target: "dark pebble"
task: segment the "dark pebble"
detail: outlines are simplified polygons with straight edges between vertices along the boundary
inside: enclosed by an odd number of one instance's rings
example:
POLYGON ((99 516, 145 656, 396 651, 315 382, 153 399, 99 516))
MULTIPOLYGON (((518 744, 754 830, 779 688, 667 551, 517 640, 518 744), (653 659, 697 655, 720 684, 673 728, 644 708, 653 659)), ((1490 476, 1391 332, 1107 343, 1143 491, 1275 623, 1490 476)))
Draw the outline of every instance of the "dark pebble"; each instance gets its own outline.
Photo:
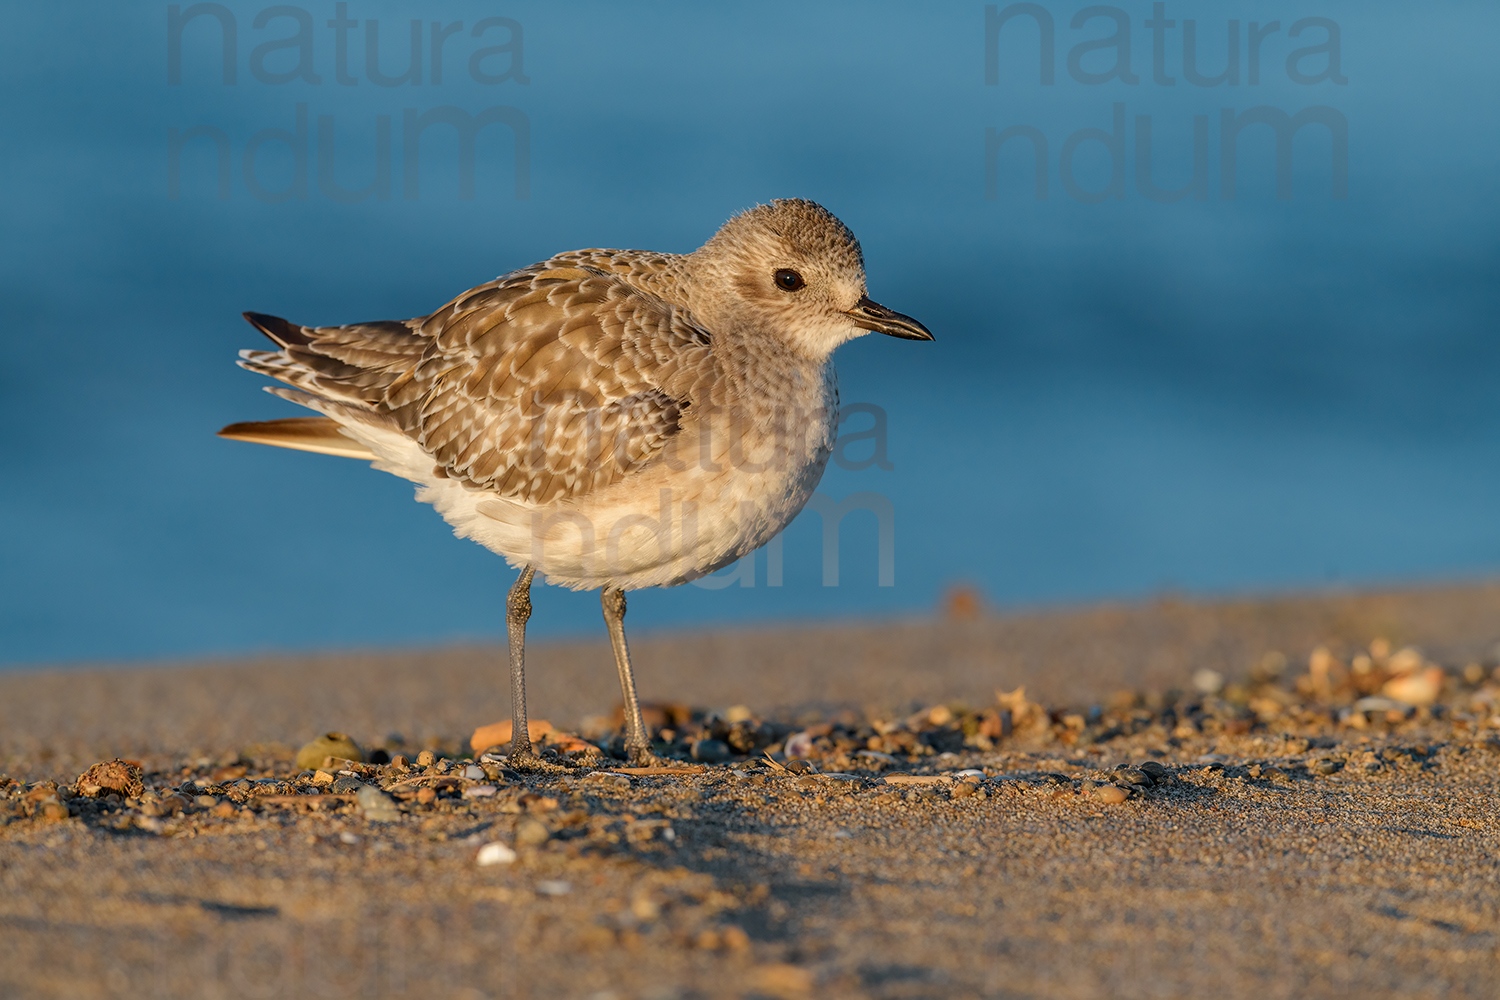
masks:
POLYGON ((355 794, 365 785, 359 778, 349 775, 342 775, 337 777, 330 786, 330 792, 334 794, 355 794))
POLYGON ((732 751, 727 743, 719 739, 709 738, 698 740, 692 744, 691 754, 694 759, 707 763, 723 763, 732 758, 732 751))

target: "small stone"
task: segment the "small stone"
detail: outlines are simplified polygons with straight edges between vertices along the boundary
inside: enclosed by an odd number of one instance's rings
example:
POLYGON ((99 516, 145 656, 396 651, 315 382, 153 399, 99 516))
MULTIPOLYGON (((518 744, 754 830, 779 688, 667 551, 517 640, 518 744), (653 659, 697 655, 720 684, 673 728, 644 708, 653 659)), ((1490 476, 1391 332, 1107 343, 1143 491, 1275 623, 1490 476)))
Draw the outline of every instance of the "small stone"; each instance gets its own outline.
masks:
POLYGON ((1169 772, 1165 766, 1158 762, 1153 760, 1148 760, 1139 765, 1139 769, 1149 775, 1155 781, 1159 783, 1169 776, 1169 772))
POLYGON ((1130 794, 1127 790, 1116 785, 1103 785, 1093 790, 1094 797, 1108 804, 1119 804, 1124 802, 1128 799, 1130 794))
POLYGON ((545 823, 530 817, 525 817, 518 821, 515 831, 515 843, 519 846, 535 847, 545 843, 551 838, 551 832, 545 823))
POLYGON ((346 734, 338 732, 328 732, 300 748, 297 753, 295 761, 298 768, 303 769, 321 768, 328 757, 356 761, 364 761, 364 755, 356 743, 346 734))
POLYGON ((336 778, 331 772, 320 769, 314 771, 310 780, 316 786, 323 786, 332 784, 336 778))
POLYGON ((1343 765, 1340 762, 1330 758, 1320 758, 1313 762, 1311 768, 1316 774, 1327 776, 1335 773, 1342 769, 1343 765))
POLYGON ((1127 784, 1144 787, 1150 787, 1155 784, 1154 780, 1145 770, 1127 765, 1123 765, 1115 770, 1115 780, 1127 782, 1127 784))
POLYGON ((955 784, 951 792, 951 797, 955 799, 967 798, 973 796, 979 787, 977 782, 962 781, 955 784))
POLYGON ((541 880, 536 885, 536 891, 540 894, 550 896, 561 896, 569 894, 572 888, 569 882, 561 880, 541 880))
POLYGON ((423 806, 430 805, 434 802, 437 796, 436 790, 431 787, 421 787, 416 794, 416 801, 423 806))
POLYGON ((416 760, 418 766, 424 768, 430 767, 437 762, 437 755, 432 750, 424 750, 418 753, 416 760))
POLYGON ((727 743, 718 739, 709 738, 696 741, 692 744, 691 754, 694 759, 708 763, 723 763, 732 758, 732 751, 727 743))
POLYGON ((329 791, 334 794, 355 794, 367 786, 358 777, 351 775, 341 775, 336 777, 329 787, 329 791))
POLYGON ((749 971, 749 982, 755 991, 778 997, 796 997, 811 993, 815 982, 812 971, 789 964, 776 963, 759 966, 749 971))
POLYGON ((367 819, 373 822, 397 822, 400 818, 400 812, 391 796, 371 785, 361 785, 356 794, 357 804, 367 819))
POLYGON ((1192 679, 1193 686, 1201 693, 1211 695, 1219 693, 1225 687, 1225 679, 1220 672, 1208 668, 1203 668, 1194 673, 1192 679))
POLYGON ((68 808, 60 802, 54 801, 43 804, 38 815, 46 822, 58 822, 68 819, 70 814, 68 808))
POLYGON ((464 767, 463 777, 469 780, 476 781, 481 781, 485 780, 487 776, 484 769, 480 766, 475 764, 471 764, 464 767))
MULTIPOLYGON (((1382 693, 1391 698, 1409 705, 1424 706, 1433 704, 1440 695, 1445 675, 1441 667, 1430 666, 1423 669, 1402 673, 1388 681, 1382 688, 1382 693)), ((1396 658, 1392 657, 1392 664, 1394 668, 1396 658)))
POLYGON ((484 798, 494 797, 498 791, 497 786, 490 784, 480 784, 467 787, 463 792, 463 798, 467 799, 484 798))
POLYGON ((213 817, 226 819, 235 816, 238 812, 238 807, 230 802, 226 801, 220 803, 212 808, 210 812, 213 817))
POLYGON ((206 794, 199 795, 194 799, 194 803, 200 808, 205 809, 211 809, 218 804, 218 800, 215 796, 206 794))
POLYGON ((751 943, 749 936, 743 929, 735 925, 730 925, 723 928, 720 932, 721 940, 725 948, 736 951, 748 950, 751 943))
POLYGON ((482 867, 513 864, 518 858, 515 851, 506 845, 498 842, 492 842, 481 847, 476 858, 477 864, 482 867))
POLYGON ((718 932, 710 928, 698 932, 693 939, 693 943, 696 948, 707 951, 718 951, 722 946, 722 938, 718 932))

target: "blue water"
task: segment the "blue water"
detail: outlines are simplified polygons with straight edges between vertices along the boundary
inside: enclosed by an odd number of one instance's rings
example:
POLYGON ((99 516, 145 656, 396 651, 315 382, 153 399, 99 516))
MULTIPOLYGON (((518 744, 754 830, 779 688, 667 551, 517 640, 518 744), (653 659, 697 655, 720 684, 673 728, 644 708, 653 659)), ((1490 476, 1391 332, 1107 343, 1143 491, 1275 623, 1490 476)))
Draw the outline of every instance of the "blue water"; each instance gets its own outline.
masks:
MULTIPOLYGON (((647 592, 631 598, 635 628, 920 611, 965 580, 1001 607, 1177 591, 1214 593, 1471 577, 1500 571, 1500 406, 1500 71, 1491 53, 1500 18, 1493 3, 1167 3, 1162 69, 1175 83, 1154 80, 1150 3, 1125 4, 1135 81, 1082 82, 1114 66, 1118 50, 1068 53, 1116 30, 1108 18, 1069 27, 1084 4, 1046 3, 1055 27, 1054 82, 1042 84, 1036 21, 1015 17, 998 30, 988 85, 984 4, 660 5, 443 4, 442 81, 433 80, 431 4, 349 2, 344 83, 339 83, 334 3, 306 6, 310 65, 289 48, 254 51, 299 30, 289 15, 253 26, 270 4, 232 3, 235 83, 225 84, 219 20, 206 13, 182 26, 178 82, 171 83, 170 7, 95 3, 7 5, 0 40, 0 294, 7 320, 0 376, 0 664, 22 664, 431 642, 499 636, 509 570, 412 502, 410 485, 351 462, 220 441, 211 432, 230 421, 292 414, 231 361, 259 338, 237 315, 250 308, 316 324, 424 314, 465 288, 563 249, 594 245, 691 250, 735 210, 778 196, 820 199, 863 239, 873 297, 928 324, 937 344, 861 339, 838 354, 844 400, 883 407, 889 469, 865 467, 871 444, 855 442, 821 487, 833 500, 868 491, 889 499, 894 519, 894 586, 879 586, 876 517, 855 512, 841 529, 839 586, 823 586, 819 519, 806 514, 786 532, 783 585, 768 587, 763 553, 751 586, 647 592), (458 142, 438 124, 420 140, 415 198, 407 198, 406 117, 444 107, 513 109, 477 139, 472 199, 463 198, 458 142), (1323 116, 1296 133, 1282 199, 1271 129, 1252 125, 1239 136, 1233 197, 1224 195, 1223 116, 1265 107, 1323 116), (1152 183, 1174 189, 1192 179, 1195 116, 1204 116, 1204 196, 1164 204, 1141 193, 1136 117, 1150 118, 1152 183), (1230 20, 1238 23, 1239 83, 1194 85, 1182 68, 1184 20, 1195 21, 1199 79, 1225 71, 1230 20), (366 67, 367 22, 378 24, 381 72, 396 78, 408 67, 411 18, 421 18, 419 84, 375 85, 366 67), (985 130, 1031 125, 1046 141, 1047 198, 1038 199, 1030 140, 1012 139, 987 163, 985 130), (1249 82, 1251 22, 1280 24, 1260 41, 1258 83, 1249 82), (389 172, 389 195, 341 201, 389 172), (217 142, 227 150, 228 186, 220 192, 217 142)), ((539 592, 535 634, 597 632, 594 597, 539 592)))

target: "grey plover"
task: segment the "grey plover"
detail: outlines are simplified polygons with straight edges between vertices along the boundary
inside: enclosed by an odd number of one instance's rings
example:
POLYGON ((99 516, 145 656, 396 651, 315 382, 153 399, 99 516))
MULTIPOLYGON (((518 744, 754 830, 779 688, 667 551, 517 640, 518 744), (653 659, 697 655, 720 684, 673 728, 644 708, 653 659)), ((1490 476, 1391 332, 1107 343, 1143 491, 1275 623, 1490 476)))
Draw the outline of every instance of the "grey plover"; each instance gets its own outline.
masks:
POLYGON ((512 764, 541 768, 527 733, 523 646, 533 575, 572 589, 599 589, 624 697, 627 756, 637 766, 655 761, 638 704, 623 626, 626 590, 680 584, 716 571, 762 545, 788 524, 810 498, 835 444, 839 407, 831 355, 840 344, 871 331, 919 341, 933 338, 923 325, 868 298, 861 246, 845 224, 815 202, 789 198, 753 208, 729 220, 700 248, 687 254, 591 249, 563 253, 465 292, 430 315, 408 320, 307 328, 265 314, 244 314, 277 348, 241 351, 241 366, 285 383, 267 390, 322 415, 230 425, 223 437, 364 460, 417 484, 417 499, 433 504, 458 534, 491 549, 521 572, 506 601, 513 702, 512 764))

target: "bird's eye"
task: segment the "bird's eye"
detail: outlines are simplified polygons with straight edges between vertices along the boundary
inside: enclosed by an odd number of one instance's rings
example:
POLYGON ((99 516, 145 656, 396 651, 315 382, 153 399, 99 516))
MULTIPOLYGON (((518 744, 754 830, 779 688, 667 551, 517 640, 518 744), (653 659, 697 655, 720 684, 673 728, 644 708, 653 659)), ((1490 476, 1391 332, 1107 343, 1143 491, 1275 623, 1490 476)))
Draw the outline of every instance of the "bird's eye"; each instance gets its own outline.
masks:
POLYGON ((804 287, 805 281, 797 271, 789 269, 778 269, 774 274, 774 280, 778 287, 786 291, 795 291, 804 287))

